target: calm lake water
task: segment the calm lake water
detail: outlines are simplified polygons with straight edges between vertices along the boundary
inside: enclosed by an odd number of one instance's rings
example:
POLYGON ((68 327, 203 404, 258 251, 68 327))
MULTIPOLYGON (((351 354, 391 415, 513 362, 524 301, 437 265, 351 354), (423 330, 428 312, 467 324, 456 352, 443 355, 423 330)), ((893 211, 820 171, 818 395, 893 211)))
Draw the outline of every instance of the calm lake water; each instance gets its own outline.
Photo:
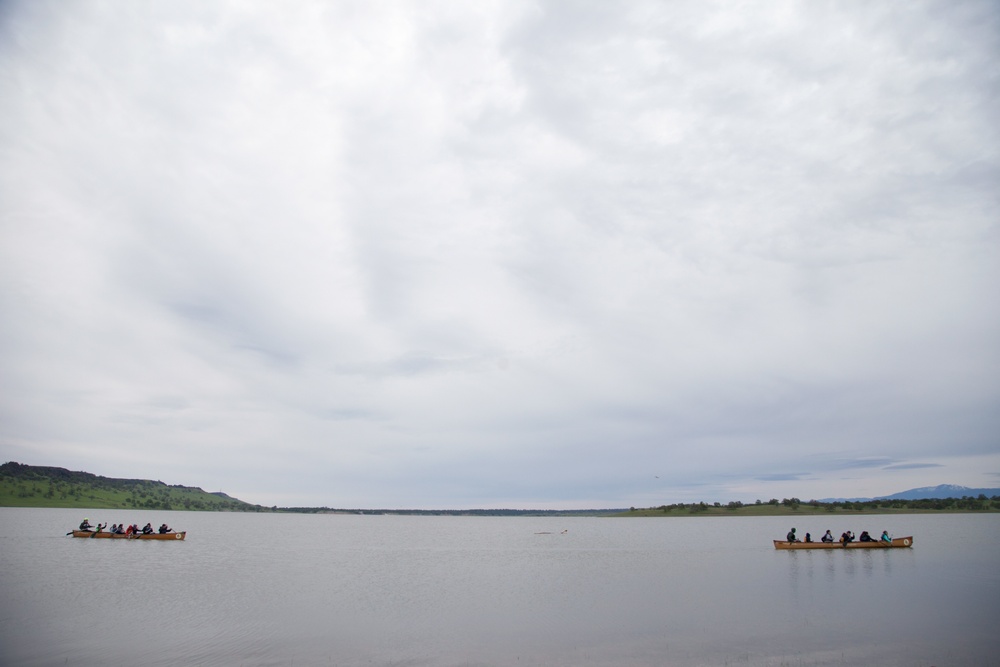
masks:
POLYGON ((792 518, 600 518, 312 516, 0 508, 0 665, 404 665, 408 666, 887 665, 1000 665, 1000 515, 928 515, 792 518), (915 536, 915 547, 907 550, 778 552, 771 545, 794 525, 800 534, 847 530, 915 536), (168 524, 189 534, 184 542, 79 540, 64 535, 87 515, 93 521, 168 524))

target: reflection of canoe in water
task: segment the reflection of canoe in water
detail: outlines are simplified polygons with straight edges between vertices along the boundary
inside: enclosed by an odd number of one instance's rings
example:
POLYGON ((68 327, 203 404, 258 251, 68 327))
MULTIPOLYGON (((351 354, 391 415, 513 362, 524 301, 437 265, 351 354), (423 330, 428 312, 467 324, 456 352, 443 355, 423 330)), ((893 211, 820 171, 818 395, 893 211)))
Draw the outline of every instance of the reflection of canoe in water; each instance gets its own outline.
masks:
POLYGON ((851 542, 845 545, 839 542, 826 543, 822 542, 791 542, 774 540, 775 549, 784 550, 809 549, 874 549, 897 548, 909 548, 913 543, 913 536, 907 536, 907 537, 895 538, 889 543, 879 541, 867 542, 851 542))
POLYGON ((158 534, 160 533, 128 535, 120 534, 113 534, 109 532, 97 532, 74 530, 72 536, 78 538, 110 539, 169 540, 184 540, 186 535, 186 531, 158 534))

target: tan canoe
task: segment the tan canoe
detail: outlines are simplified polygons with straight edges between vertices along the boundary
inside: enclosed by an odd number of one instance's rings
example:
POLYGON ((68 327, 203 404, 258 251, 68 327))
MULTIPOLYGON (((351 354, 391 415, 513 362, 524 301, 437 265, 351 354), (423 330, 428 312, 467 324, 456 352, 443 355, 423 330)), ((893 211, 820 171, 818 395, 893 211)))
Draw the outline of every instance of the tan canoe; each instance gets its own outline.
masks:
POLYGON ((908 537, 893 538, 890 544, 881 541, 865 542, 854 541, 845 545, 839 542, 826 543, 822 542, 790 542, 777 540, 773 540, 775 549, 784 550, 811 549, 873 549, 896 548, 907 548, 912 546, 913 542, 913 536, 906 536, 908 537))
POLYGON ((133 535, 115 534, 108 532, 98 532, 74 530, 71 535, 76 538, 101 539, 129 539, 152 540, 166 540, 170 541, 177 540, 184 540, 186 535, 186 531, 166 533, 162 534, 157 533, 149 534, 137 534, 133 535))

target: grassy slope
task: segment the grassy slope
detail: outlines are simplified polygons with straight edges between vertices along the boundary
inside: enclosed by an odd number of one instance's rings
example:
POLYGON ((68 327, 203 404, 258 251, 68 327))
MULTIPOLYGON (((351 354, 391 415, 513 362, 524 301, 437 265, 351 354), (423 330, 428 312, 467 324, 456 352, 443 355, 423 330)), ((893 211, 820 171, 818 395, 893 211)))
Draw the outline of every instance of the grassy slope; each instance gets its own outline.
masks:
POLYGON ((69 471, 61 468, 38 467, 6 463, 0 466, 0 506, 17 507, 53 507, 64 508, 193 510, 216 511, 260 511, 264 509, 223 495, 208 493, 197 487, 169 486, 159 481, 143 480, 129 480, 100 477, 89 473, 69 471))

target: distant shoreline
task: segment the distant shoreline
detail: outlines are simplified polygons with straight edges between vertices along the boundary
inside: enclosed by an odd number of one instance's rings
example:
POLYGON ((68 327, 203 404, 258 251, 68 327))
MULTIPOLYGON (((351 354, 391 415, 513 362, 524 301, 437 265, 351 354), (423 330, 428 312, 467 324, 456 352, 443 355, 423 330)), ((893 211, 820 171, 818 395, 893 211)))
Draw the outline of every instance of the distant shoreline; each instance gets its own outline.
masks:
MULTIPOLYGON (((946 505, 940 508, 929 507, 874 507, 852 508, 822 506, 818 507, 803 505, 793 509, 789 507, 764 508, 754 505, 749 505, 733 510, 722 507, 709 506, 705 509, 677 509, 665 511, 659 508, 651 508, 631 510, 611 515, 617 517, 722 517, 805 516, 810 517, 856 515, 895 515, 918 514, 985 514, 1000 513, 1000 501, 987 500, 981 508, 964 507, 948 504, 948 500, 953 500, 957 503, 961 503, 961 499, 933 499, 946 505)), ((911 502, 926 502, 924 501, 907 501, 911 502)))
POLYGON ((1000 495, 956 498, 939 498, 910 500, 887 498, 864 501, 802 501, 796 498, 746 504, 737 501, 726 503, 679 503, 646 508, 618 508, 571 510, 511 509, 361 509, 318 507, 268 507, 247 503, 220 492, 206 492, 200 488, 165 484, 161 481, 110 478, 53 467, 33 466, 10 462, 0 465, 0 507, 31 507, 93 510, 112 509, 172 511, 205 511, 316 514, 437 516, 681 517, 700 516, 813 516, 855 514, 903 514, 992 513, 1000 512, 1000 495))
POLYGON ((755 517, 818 517, 882 515, 973 514, 1000 514, 1000 502, 988 508, 974 509, 947 507, 942 509, 924 508, 870 508, 858 509, 801 507, 796 509, 782 507, 762 509, 750 506, 734 510, 712 507, 708 509, 663 511, 657 508, 636 509, 554 510, 472 509, 448 510, 398 509, 337 509, 322 507, 311 508, 301 507, 293 508, 250 506, 245 509, 226 507, 207 509, 187 509, 183 507, 132 506, 97 504, 82 500, 74 504, 10 502, 0 497, 0 507, 31 509, 76 509, 93 511, 108 510, 169 511, 203 511, 247 513, 336 515, 345 516, 444 516, 467 517, 546 517, 639 518, 755 517))

